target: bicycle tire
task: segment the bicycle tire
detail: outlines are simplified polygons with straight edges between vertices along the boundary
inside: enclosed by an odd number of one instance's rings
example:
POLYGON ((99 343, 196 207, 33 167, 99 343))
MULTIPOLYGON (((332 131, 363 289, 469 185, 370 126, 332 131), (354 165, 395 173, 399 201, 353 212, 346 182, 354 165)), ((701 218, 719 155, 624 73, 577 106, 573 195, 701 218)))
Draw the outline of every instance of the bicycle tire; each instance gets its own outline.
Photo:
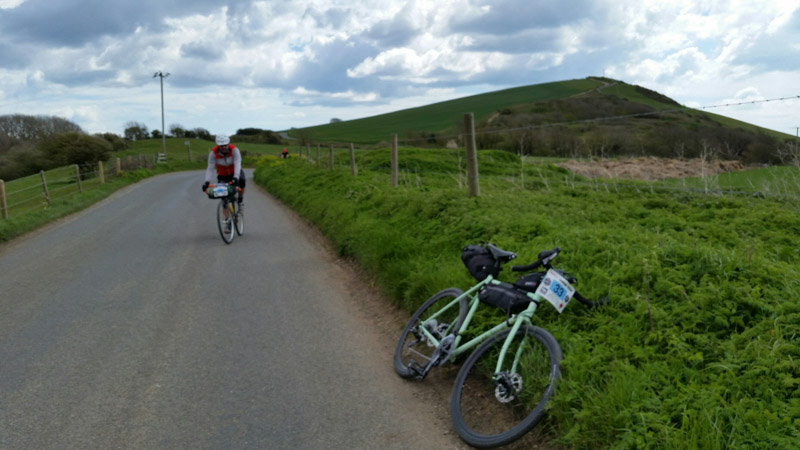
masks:
MULTIPOLYGON (((398 375, 404 378, 412 378, 419 374, 414 370, 409 366, 413 363, 426 366, 435 349, 419 331, 420 320, 426 321, 430 315, 439 311, 456 298, 462 295, 463 291, 457 288, 449 288, 436 293, 426 301, 412 316, 402 331, 394 353, 394 368, 398 375), (416 361, 412 356, 420 357, 424 360, 416 361)), ((433 332, 440 338, 451 333, 457 332, 466 317, 468 306, 468 301, 465 296, 458 303, 457 314, 453 305, 448 312, 442 314, 445 320, 436 319, 436 323, 432 325, 433 332)))
POLYGON ((221 200, 218 205, 217 212, 217 222, 219 231, 221 236, 223 240, 226 244, 230 244, 233 240, 235 236, 235 234, 233 223, 226 234, 226 230, 227 220, 231 220, 225 218, 224 212, 224 208, 227 208, 227 201, 221 200))
POLYGON ((478 448, 490 448, 508 444, 520 438, 534 427, 544 415, 547 402, 552 398, 560 373, 561 349, 555 338, 543 328, 523 324, 512 340, 501 368, 502 381, 493 380, 499 353, 512 329, 504 330, 483 343, 467 358, 457 376, 451 398, 451 417, 455 430, 466 443, 478 448), (524 345, 520 363, 515 370, 511 369, 515 354, 524 341, 524 345))
POLYGON ((242 210, 241 212, 241 205, 235 202, 234 207, 235 212, 234 216, 234 220, 236 232, 239 236, 242 236, 244 231, 244 215, 242 210))

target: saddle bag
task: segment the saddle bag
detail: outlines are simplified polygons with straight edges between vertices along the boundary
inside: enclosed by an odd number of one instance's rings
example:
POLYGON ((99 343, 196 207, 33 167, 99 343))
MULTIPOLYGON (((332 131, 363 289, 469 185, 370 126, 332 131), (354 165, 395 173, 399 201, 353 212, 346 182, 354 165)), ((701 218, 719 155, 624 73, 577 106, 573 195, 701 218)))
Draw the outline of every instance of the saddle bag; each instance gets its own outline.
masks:
POLYGON ((520 291, 510 284, 506 283, 502 283, 498 285, 492 284, 488 284, 481 289, 478 296, 479 300, 485 304, 499 308, 511 314, 516 314, 522 311, 527 307, 531 300, 525 293, 520 291))
POLYGON ((471 275, 479 281, 484 280, 489 274, 496 278, 499 273, 500 267, 499 261, 496 260, 488 249, 476 244, 472 244, 465 247, 462 252, 462 260, 471 275))

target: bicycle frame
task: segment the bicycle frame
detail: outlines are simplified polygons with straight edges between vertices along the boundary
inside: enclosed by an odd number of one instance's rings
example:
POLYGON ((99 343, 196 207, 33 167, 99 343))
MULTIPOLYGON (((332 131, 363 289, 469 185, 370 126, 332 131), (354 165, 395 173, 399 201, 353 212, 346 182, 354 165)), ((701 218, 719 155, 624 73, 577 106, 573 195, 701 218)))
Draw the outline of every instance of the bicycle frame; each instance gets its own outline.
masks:
MULTIPOLYGON (((453 346, 453 350, 449 358, 451 362, 458 356, 472 350, 486 340, 505 329, 510 327, 511 331, 506 339, 497 362, 496 373, 502 367, 509 345, 519 329, 524 324, 531 325, 531 320, 542 298, 537 293, 527 293, 528 297, 532 300, 526 309, 478 336, 473 338, 464 344, 460 344, 464 334, 480 304, 477 292, 483 287, 489 283, 500 284, 490 275, 485 279, 478 283, 449 303, 439 311, 427 319, 429 321, 436 318, 445 311, 453 307, 457 307, 461 299, 465 296, 469 298, 469 310, 459 330, 455 330, 456 336, 453 346)), ((425 326, 420 326, 420 330, 433 345, 438 347, 441 341, 435 338, 425 326)), ((516 354, 513 366, 515 371, 519 361, 519 354, 516 354)), ((448 329, 446 335, 450 335, 454 330, 448 329)))

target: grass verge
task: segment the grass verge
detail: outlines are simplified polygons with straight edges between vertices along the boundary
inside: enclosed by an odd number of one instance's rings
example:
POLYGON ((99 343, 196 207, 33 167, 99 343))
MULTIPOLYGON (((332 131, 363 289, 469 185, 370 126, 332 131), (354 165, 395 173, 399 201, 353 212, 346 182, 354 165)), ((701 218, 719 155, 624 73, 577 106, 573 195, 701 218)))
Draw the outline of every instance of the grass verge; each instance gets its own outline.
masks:
MULTIPOLYGON (((586 310, 576 303, 560 315, 544 306, 534 321, 552 332, 564 349, 564 378, 542 427, 552 444, 579 448, 791 448, 800 438, 800 313, 798 276, 800 221, 795 203, 778 199, 694 194, 683 192, 611 191, 589 183, 564 183, 565 170, 549 165, 522 165, 513 154, 480 151, 481 197, 468 197, 457 151, 402 149, 400 187, 390 188, 387 151, 371 151, 358 154, 359 172, 354 178, 344 166, 329 171, 300 161, 264 157, 256 170, 255 180, 322 230, 336 245, 340 253, 357 259, 391 298, 410 312, 435 292, 450 286, 466 287, 473 283, 459 259, 462 246, 486 240, 519 254, 519 264, 533 260, 540 250, 562 246, 561 267, 579 277, 578 290, 590 297, 609 295, 612 303, 599 310, 586 310)), ((485 325, 498 318, 495 312, 483 311, 479 319, 485 325)), ((513 282, 514 275, 504 270, 499 278, 513 282)))

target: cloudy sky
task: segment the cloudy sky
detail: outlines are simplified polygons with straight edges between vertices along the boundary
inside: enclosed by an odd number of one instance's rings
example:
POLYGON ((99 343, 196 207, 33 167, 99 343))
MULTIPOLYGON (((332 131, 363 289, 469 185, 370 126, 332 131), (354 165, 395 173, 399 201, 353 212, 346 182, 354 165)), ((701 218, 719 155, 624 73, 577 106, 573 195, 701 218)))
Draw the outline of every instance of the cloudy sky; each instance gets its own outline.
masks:
MULTIPOLYGON (((202 127, 214 133, 234 133, 238 128, 253 127, 277 130, 328 123, 331 118, 354 119, 510 87, 602 75, 651 88, 691 107, 800 96, 800 3, 796 0, 407 0, 0 0, 0 114, 54 115, 70 119, 89 132, 123 132, 126 122, 140 121, 151 129, 161 129, 160 78, 152 78, 156 70, 171 74, 164 80, 165 126, 202 127)), ((794 99, 709 110, 793 135, 800 124, 800 100, 794 99)))

